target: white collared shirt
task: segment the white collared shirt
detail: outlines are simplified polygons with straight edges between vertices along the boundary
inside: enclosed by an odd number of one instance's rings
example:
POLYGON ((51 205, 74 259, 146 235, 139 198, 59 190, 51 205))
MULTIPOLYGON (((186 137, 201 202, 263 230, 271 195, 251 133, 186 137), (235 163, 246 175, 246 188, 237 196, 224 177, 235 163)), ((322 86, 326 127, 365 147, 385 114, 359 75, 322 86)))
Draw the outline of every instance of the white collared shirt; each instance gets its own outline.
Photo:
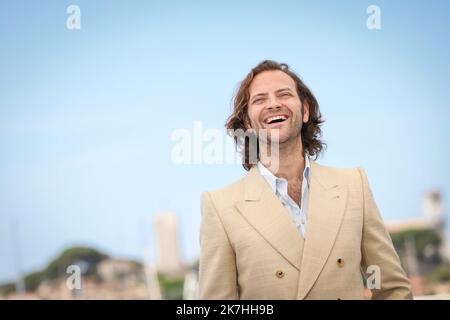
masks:
POLYGON ((274 175, 260 162, 256 163, 261 174, 265 179, 276 194, 278 198, 286 209, 287 209, 297 228, 304 238, 306 238, 307 216, 307 212, 309 200, 310 178, 310 162, 308 156, 305 156, 305 167, 302 180, 301 201, 301 207, 288 195, 288 184, 287 180, 283 178, 279 178, 274 175))

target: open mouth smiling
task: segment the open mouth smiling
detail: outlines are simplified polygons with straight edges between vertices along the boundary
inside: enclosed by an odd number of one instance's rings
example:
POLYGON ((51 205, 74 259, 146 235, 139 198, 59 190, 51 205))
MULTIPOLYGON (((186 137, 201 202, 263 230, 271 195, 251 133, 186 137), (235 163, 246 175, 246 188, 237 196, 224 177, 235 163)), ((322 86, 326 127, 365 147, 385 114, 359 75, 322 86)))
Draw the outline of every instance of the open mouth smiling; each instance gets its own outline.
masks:
POLYGON ((274 115, 276 116, 271 116, 266 118, 264 121, 265 124, 272 124, 281 123, 287 120, 288 118, 288 116, 286 115, 274 115))

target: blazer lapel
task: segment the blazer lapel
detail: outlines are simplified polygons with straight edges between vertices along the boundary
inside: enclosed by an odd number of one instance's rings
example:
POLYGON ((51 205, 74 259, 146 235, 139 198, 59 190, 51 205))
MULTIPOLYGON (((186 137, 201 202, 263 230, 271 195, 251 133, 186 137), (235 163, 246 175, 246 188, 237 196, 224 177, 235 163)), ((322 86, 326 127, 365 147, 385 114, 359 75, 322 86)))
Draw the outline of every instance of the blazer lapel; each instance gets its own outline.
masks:
POLYGON ((298 270, 300 270, 302 245, 303 240, 289 214, 268 184, 261 175, 257 167, 253 167, 244 180, 244 201, 236 202, 235 206, 248 222, 268 243, 298 270))
POLYGON ((307 229, 301 265, 297 298, 302 300, 306 296, 314 284, 323 268, 326 261, 331 252, 334 243, 341 224, 347 200, 347 186, 332 175, 332 171, 325 172, 325 169, 311 160, 311 174, 309 200, 307 229))

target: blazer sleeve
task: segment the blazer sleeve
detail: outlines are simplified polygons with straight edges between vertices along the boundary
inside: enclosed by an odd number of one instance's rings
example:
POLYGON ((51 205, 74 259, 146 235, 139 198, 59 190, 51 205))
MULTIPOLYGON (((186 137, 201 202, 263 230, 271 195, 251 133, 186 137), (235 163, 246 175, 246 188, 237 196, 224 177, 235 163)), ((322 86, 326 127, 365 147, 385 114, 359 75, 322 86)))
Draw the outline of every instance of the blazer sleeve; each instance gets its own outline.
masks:
POLYGON ((364 219, 362 241, 362 265, 365 273, 369 266, 375 266, 380 271, 381 281, 381 287, 372 289, 372 299, 412 299, 411 285, 402 267, 398 256, 396 252, 389 234, 383 222, 381 215, 377 206, 364 169, 358 168, 362 181, 364 204, 364 219))
POLYGON ((239 299, 237 288, 237 271, 236 267, 235 254, 221 220, 215 207, 210 194, 206 192, 202 194, 201 206, 202 210, 202 218, 200 230, 200 244, 201 250, 199 266, 199 299, 239 299))

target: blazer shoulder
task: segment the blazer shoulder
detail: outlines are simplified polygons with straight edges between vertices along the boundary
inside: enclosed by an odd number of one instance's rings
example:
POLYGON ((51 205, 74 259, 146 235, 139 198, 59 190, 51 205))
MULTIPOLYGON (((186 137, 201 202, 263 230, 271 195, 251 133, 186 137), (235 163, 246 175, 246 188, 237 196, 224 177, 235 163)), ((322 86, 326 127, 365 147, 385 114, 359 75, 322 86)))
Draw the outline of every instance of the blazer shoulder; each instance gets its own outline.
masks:
POLYGON ((202 197, 206 194, 209 194, 210 198, 214 203, 218 207, 228 206, 234 204, 235 202, 243 200, 244 188, 244 182, 245 176, 230 184, 220 188, 207 191, 203 192, 202 197))
POLYGON ((345 168, 322 165, 315 162, 315 165, 320 173, 321 176, 331 179, 338 184, 341 183, 360 186, 362 181, 361 177, 365 170, 361 167, 349 167, 345 168))

